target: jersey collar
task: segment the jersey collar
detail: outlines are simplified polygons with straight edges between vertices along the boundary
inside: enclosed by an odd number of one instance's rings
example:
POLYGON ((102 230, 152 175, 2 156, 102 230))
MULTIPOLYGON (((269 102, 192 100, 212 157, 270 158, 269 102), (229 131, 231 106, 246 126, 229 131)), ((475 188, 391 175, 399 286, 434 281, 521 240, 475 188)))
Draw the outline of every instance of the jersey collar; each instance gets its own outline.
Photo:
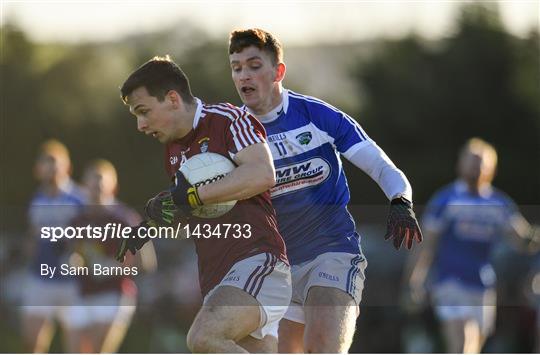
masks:
POLYGON ((196 111, 194 117, 193 124, 193 128, 194 130, 197 126, 199 122, 202 115, 202 111, 203 107, 202 101, 198 98, 195 97, 195 99, 197 106, 196 111))
MULTIPOLYGON (((455 184, 457 192, 462 193, 470 193, 467 185, 465 181, 458 179, 455 184)), ((479 196, 483 198, 488 198, 492 195, 493 189, 491 185, 486 185, 481 188, 479 192, 479 196)))
POLYGON ((283 113, 287 113, 289 102, 289 93, 287 89, 282 89, 281 94, 281 102, 273 109, 265 115, 257 115, 252 112, 248 107, 244 105, 244 107, 248 112, 254 116, 259 120, 264 123, 269 123, 274 121, 283 113))

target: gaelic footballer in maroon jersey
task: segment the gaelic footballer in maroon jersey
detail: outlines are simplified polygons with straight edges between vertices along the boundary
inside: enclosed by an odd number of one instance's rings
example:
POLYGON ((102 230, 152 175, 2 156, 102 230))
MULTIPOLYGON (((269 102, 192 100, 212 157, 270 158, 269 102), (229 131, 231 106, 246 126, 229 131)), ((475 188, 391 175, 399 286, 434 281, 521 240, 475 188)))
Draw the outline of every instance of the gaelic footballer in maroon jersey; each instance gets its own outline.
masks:
MULTIPOLYGON (((265 130, 254 117, 229 104, 205 105, 192 95, 187 78, 178 66, 168 58, 155 57, 132 73, 121 88, 122 98, 136 117, 138 130, 157 139, 166 146, 165 165, 174 184, 148 201, 145 210, 147 222, 140 229, 151 225, 172 226, 179 220, 189 220, 189 226, 209 225, 212 229, 221 225, 249 225, 249 236, 237 238, 227 237, 193 238, 197 249, 201 290, 205 298, 187 336, 188 347, 194 352, 216 353, 277 352, 277 327, 290 302, 292 289, 284 242, 277 228, 275 213, 270 200, 269 189, 275 185, 275 172, 270 152, 265 140, 265 130), (192 186, 178 169, 188 158, 203 151, 217 153, 231 160, 237 167, 220 180, 199 186, 192 186), (193 216, 191 212, 203 205, 216 204, 233 200, 238 202, 229 212, 219 218, 201 219, 193 216)), ((140 239, 132 238, 123 240, 116 257, 122 261, 127 250, 135 253, 143 244, 140 239)))
MULTIPOLYGON (((270 201, 270 195, 268 190, 248 199, 238 201, 231 211, 219 218, 212 219, 191 217, 189 222, 190 226, 197 223, 215 226, 226 224, 250 225, 250 238, 226 238, 222 235, 208 238, 195 238, 194 240, 199 258, 199 273, 201 289, 204 297, 221 280, 236 261, 261 253, 268 252, 276 256, 281 260, 287 263, 284 243, 278 231, 275 213, 270 201)), ((229 158, 234 156, 237 152, 253 144, 264 143, 266 134, 260 122, 246 112, 229 104, 207 105, 196 99, 197 107, 193 123, 193 129, 185 137, 166 144, 165 159, 166 169, 169 175, 173 179, 182 162, 203 151, 217 153, 229 158)))

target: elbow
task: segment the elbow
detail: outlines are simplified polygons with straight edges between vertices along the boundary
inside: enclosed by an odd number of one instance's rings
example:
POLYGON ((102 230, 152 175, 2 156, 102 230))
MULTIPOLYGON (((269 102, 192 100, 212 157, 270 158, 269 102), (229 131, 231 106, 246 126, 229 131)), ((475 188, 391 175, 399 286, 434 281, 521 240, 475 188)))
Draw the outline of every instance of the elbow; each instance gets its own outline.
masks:
POLYGON ((265 191, 270 189, 275 186, 276 182, 275 176, 275 172, 273 167, 266 166, 264 169, 261 169, 262 175, 261 173, 261 178, 259 179, 261 191, 265 191))
POLYGON ((269 169, 270 171, 266 174, 265 179, 266 189, 270 189, 274 187, 276 184, 275 173, 274 169, 269 169))
POLYGON ((258 194, 266 191, 274 187, 276 183, 274 167, 270 166, 260 166, 258 170, 259 176, 253 181, 256 185, 255 190, 256 188, 258 194))

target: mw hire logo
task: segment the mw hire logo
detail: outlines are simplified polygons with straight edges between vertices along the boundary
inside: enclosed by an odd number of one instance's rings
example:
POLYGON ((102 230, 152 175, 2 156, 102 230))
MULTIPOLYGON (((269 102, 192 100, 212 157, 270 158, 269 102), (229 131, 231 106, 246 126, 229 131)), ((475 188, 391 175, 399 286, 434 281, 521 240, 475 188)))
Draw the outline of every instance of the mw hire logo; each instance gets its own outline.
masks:
POLYGON ((274 197, 285 194, 305 188, 315 186, 321 184, 330 176, 331 170, 330 164, 324 159, 320 157, 315 157, 310 159, 276 168, 276 186, 271 189, 271 196, 274 197))

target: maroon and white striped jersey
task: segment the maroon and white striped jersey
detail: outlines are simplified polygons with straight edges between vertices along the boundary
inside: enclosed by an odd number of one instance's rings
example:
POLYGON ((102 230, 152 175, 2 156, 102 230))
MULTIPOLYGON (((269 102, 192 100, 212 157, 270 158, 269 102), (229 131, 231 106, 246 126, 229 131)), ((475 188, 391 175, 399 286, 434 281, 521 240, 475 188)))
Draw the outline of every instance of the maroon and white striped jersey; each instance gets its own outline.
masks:
MULTIPOLYGON (((248 199, 238 201, 231 211, 218 218, 210 219, 191 217, 189 229, 193 230, 195 225, 225 226, 230 224, 243 226, 247 224, 250 229, 250 238, 234 238, 229 235, 225 238, 221 227, 221 235, 213 235, 208 238, 193 238, 195 243, 198 256, 200 286, 203 296, 220 282, 234 264, 238 261, 260 253, 269 252, 288 264, 284 242, 278 230, 275 212, 270 199, 270 195, 268 191, 248 199)), ((243 149, 254 144, 265 143, 266 133, 261 123, 247 112, 227 103, 208 105, 197 99, 197 107, 192 130, 183 138, 167 144, 165 154, 165 164, 168 175, 173 179, 181 164, 194 155, 204 152, 211 152, 223 155, 234 163, 234 156, 243 149)))

